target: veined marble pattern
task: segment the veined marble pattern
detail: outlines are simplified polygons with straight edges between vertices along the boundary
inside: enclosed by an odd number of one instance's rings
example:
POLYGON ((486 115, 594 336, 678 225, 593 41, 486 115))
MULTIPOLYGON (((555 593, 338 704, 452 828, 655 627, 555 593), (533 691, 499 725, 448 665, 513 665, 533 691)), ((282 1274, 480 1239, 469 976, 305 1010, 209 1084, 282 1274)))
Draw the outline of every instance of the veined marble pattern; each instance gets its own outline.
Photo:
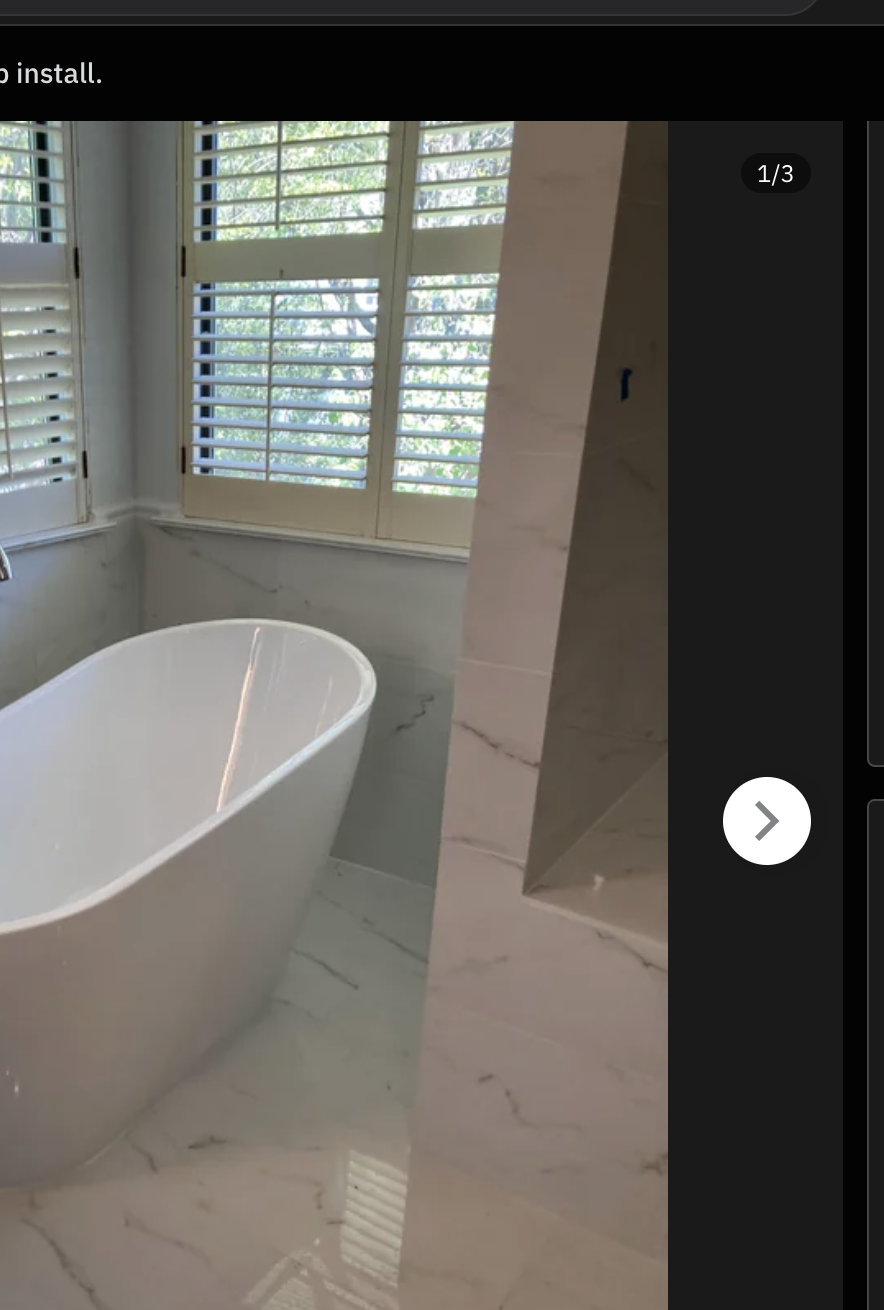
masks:
POLYGON ((507 669, 467 660, 459 662, 443 826, 446 839, 453 844, 493 851, 522 862, 527 858, 550 686, 548 676, 519 669, 507 669))
MULTIPOLYGON (((664 607, 666 503, 665 418, 665 213, 659 202, 666 163, 664 125, 610 120, 518 121, 515 138, 497 320, 467 595, 463 658, 458 670, 415 1135, 417 1147, 656 1259, 666 1253, 668 1164, 666 1042, 668 948, 664 939, 643 934, 632 906, 619 905, 619 922, 607 923, 523 895, 526 878, 532 887, 664 757, 667 739, 664 607), (625 404, 621 377, 628 366, 635 376, 625 404), (629 191, 620 187, 627 161, 629 191)), ((593 1279, 530 1277, 517 1293, 496 1302, 512 1310, 577 1306, 593 1279)), ((605 833, 629 861, 626 814, 619 816, 623 831, 605 833)))
POLYGON ((408 1112, 412 1101, 432 902, 428 890, 335 861, 322 878, 269 1012, 154 1107, 100 1158, 68 1177, 26 1192, 0 1193, 0 1304, 4 1310, 388 1310, 614 1310, 660 1310, 665 1304, 665 1269, 424 1156, 409 1163, 408 1112))
POLYGON ((145 547, 144 625, 148 630, 173 624, 232 617, 273 617, 320 627, 354 643, 372 657, 396 660, 452 672, 458 652, 466 571, 463 562, 403 556, 300 541, 283 541, 147 523, 142 525, 145 547))
POLYGON ((486 429, 497 434, 508 449, 581 456, 584 444, 593 364, 597 353, 627 124, 624 120, 519 120, 516 131, 509 206, 504 238, 501 284, 486 429))
POLYGON ((414 1139, 421 1148, 656 1260, 666 1257, 668 1237, 668 1106, 667 1083, 668 946, 627 926, 564 912, 523 893, 524 867, 490 852, 444 840, 437 894, 414 1139))
POLYGON ((562 914, 522 893, 523 869, 487 852, 460 849, 444 843, 436 899, 429 979, 429 997, 446 1005, 481 1014, 493 1021, 580 1052, 621 1072, 631 1069, 663 1084, 667 1073, 668 953, 663 944, 634 936, 617 937, 613 928, 590 923, 582 917, 562 914))
POLYGON ((493 444, 484 450, 472 541, 464 636, 464 655, 471 660, 551 674, 554 662, 557 627, 568 562, 568 548, 580 471, 579 455, 499 450, 493 444))
POLYGON ((627 124, 625 120, 518 120, 513 151, 509 208, 503 242, 500 291, 473 539, 463 650, 469 659, 548 674, 552 673, 578 483, 604 307, 627 124))
POLYGON ((428 1003, 421 1058, 421 1090, 414 1128, 420 1148, 538 1205, 546 1207, 645 1255, 664 1259, 667 1249, 668 1146, 665 1083, 632 1067, 603 1058, 598 1051, 564 1046, 432 998, 428 1003))

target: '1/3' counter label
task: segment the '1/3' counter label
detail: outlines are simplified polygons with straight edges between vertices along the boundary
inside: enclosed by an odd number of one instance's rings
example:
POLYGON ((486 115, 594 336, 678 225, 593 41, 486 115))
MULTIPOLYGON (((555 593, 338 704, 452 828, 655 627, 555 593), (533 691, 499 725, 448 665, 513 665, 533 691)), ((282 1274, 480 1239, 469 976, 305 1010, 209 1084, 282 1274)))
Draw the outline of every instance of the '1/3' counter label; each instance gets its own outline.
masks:
POLYGON ((794 194, 804 189, 811 180, 811 172, 810 165, 804 157, 797 154, 756 154, 748 158, 742 166, 741 174, 743 182, 748 189, 758 192, 775 192, 781 194, 794 194))

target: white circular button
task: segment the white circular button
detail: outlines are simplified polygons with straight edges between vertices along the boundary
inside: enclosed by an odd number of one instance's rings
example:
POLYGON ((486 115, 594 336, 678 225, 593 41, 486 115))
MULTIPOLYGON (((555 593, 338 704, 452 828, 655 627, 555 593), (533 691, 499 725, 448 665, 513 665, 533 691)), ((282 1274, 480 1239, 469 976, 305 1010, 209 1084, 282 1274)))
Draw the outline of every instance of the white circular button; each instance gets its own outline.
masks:
POLYGON ((731 795, 724 809, 723 825, 726 838, 736 853, 749 862, 761 865, 772 865, 782 863, 794 857, 804 846, 810 833, 811 819, 810 809, 804 797, 794 786, 779 778, 761 777, 744 783, 731 795))

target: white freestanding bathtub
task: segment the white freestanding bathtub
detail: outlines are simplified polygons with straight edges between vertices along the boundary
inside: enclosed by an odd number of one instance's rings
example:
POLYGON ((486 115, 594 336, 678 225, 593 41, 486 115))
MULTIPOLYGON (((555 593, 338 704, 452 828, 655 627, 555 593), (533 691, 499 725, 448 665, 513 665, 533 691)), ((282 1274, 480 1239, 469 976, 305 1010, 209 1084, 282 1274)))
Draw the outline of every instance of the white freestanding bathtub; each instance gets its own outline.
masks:
POLYGON ((176 1082, 211 1046, 249 1020, 272 991, 319 868, 328 856, 359 758, 375 689, 374 671, 358 650, 332 635, 294 624, 244 620, 193 625, 141 636, 105 650, 0 712, 0 1187, 37 1181, 89 1158, 117 1136, 149 1102, 176 1082))

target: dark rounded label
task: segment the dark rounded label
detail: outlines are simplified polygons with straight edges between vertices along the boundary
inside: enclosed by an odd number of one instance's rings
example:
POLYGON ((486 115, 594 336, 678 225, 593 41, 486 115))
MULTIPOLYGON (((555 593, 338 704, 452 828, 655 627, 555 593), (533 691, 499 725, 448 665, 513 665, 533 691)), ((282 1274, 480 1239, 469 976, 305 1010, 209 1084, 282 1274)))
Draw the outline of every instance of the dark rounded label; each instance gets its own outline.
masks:
POLYGON ((756 192, 775 192, 781 194, 797 193, 807 186, 811 178, 810 165, 803 156, 796 154, 757 154, 749 157, 742 166, 741 175, 746 188, 756 192))

